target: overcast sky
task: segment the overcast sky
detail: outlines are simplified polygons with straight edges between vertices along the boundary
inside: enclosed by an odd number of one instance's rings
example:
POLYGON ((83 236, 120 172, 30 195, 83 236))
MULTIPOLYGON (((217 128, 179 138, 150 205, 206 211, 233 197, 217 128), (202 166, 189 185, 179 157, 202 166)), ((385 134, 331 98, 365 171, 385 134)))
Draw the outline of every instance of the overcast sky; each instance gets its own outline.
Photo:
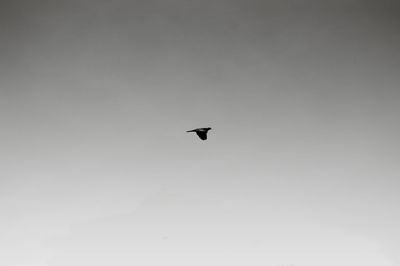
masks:
POLYGON ((0 264, 10 266, 192 265, 335 266, 394 266, 400 264, 400 87, 400 5, 396 1, 318 0, 78 0, 3 1, 0 10, 0 254, 0 264), (207 142, 186 131, 197 127, 212 127, 207 142))

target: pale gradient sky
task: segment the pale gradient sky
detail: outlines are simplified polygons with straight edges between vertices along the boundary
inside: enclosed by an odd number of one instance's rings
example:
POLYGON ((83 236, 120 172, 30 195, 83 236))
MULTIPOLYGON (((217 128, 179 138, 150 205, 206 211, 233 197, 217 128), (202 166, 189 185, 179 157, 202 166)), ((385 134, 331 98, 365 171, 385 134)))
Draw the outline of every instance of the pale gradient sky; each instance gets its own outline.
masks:
POLYGON ((229 0, 97 0, 16 0, 1 1, 0 16, 0 162, 0 264, 10 266, 192 265, 335 266, 400 266, 400 87, 400 5, 397 1, 327 0, 229 0), (210 125, 209 139, 203 142, 185 130, 210 125))

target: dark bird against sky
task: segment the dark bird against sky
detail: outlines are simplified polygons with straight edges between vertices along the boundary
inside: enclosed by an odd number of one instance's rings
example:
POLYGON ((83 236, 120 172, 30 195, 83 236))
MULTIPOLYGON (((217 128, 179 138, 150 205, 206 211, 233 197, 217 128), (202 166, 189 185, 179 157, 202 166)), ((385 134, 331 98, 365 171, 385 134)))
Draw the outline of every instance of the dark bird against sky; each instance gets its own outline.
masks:
POLYGON ((205 128, 199 128, 187 131, 188 132, 196 132, 196 133, 199 137, 202 140, 206 140, 207 138, 207 132, 212 129, 209 127, 205 128))

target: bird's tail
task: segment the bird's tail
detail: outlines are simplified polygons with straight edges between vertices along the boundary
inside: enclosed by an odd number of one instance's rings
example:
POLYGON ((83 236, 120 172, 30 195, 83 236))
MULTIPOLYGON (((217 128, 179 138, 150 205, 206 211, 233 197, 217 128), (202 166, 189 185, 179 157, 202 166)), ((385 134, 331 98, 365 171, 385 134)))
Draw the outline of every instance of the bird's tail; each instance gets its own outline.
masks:
POLYGON ((188 132, 195 132, 195 130, 188 130, 190 131, 185 131, 188 132))

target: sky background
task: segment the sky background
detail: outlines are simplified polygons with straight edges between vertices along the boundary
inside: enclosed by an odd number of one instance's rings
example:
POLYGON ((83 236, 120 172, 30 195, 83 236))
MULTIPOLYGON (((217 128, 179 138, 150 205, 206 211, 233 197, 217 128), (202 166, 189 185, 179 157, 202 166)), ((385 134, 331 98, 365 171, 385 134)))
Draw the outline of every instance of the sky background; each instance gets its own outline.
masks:
POLYGON ((400 266, 400 87, 400 5, 398 1, 326 0, 201 0, 65 0, 3 1, 0 10, 0 264, 10 266, 194 265, 333 266, 400 266), (212 126, 208 141, 201 141, 187 129, 212 126))

